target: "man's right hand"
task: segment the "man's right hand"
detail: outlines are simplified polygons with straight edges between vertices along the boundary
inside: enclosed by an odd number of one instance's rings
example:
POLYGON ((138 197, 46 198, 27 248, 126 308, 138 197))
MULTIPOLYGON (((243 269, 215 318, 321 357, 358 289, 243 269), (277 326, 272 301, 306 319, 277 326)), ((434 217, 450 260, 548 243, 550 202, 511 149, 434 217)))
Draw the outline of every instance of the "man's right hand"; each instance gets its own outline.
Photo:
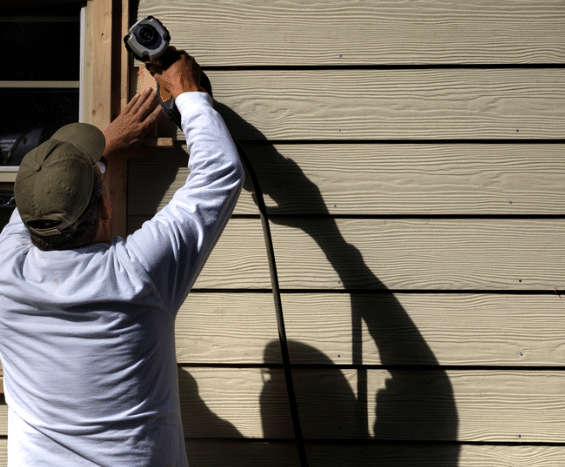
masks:
POLYGON ((169 92, 175 99, 181 94, 185 92, 206 92, 204 88, 200 86, 201 72, 200 67, 193 57, 189 55, 184 51, 177 51, 174 47, 170 47, 158 61, 146 63, 146 67, 155 79, 164 90, 169 92))

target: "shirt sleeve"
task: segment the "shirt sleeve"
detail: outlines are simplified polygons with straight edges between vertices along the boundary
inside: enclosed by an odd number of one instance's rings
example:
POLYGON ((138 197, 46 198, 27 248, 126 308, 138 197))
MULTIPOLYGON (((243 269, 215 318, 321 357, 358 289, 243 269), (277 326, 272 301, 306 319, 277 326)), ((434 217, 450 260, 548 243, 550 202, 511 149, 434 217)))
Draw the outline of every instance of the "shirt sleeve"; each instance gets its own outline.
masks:
POLYGON ((175 100, 182 117, 182 126, 188 148, 190 173, 183 187, 178 190, 168 204, 149 221, 145 222, 141 228, 126 239, 127 254, 142 265, 149 275, 163 303, 172 313, 176 313, 197 278, 230 217, 241 191, 244 175, 236 147, 223 120, 213 108, 212 99, 207 93, 183 93, 175 100))
POLYGON ((2 231, 2 239, 3 241, 6 237, 17 238, 21 239, 23 241, 27 241, 31 242, 30 237, 29 231, 23 222, 20 216, 17 207, 11 214, 9 222, 2 231))

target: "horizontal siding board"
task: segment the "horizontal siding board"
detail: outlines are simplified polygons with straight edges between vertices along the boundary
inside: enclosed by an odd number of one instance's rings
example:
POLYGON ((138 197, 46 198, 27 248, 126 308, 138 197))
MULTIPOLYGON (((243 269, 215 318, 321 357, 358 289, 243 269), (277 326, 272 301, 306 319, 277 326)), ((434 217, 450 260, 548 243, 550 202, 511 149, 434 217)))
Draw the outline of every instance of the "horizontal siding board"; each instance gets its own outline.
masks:
MULTIPOLYGON (((244 147, 258 176, 270 215, 310 214, 404 215, 560 215, 565 213, 565 202, 563 153, 565 149, 561 144, 363 144, 276 144, 272 145, 245 143, 244 147)), ((187 154, 180 149, 162 151, 160 157, 135 159, 129 163, 128 214, 135 216, 149 216, 164 207, 188 177, 187 154)), ((246 186, 235 209, 235 214, 258 214, 257 206, 246 186)))
MULTIPOLYGON (((196 363, 233 364, 240 363, 244 364, 281 363, 280 354, 263 355, 267 345, 278 337, 273 297, 269 294, 213 293, 214 294, 192 292, 179 311, 176 322, 176 340, 177 362, 184 364, 196 363)), ((284 307, 285 321, 292 318, 284 307)), ((289 338, 295 338, 289 334, 289 338)))
MULTIPOLYGON (((547 366, 561 367, 565 361, 563 299, 557 295, 446 294, 301 294, 282 294, 282 302, 291 359, 294 364, 347 365, 355 364, 374 365, 514 366, 518 367, 547 366)), ((270 294, 228 293, 203 293, 193 292, 179 311, 176 330, 177 360, 184 364, 281 364, 273 299, 270 294)))
MULTIPOLYGON (((535 290, 547 292, 565 289, 563 272, 564 252, 559 247, 565 239, 565 223, 562 219, 315 219, 290 218, 278 220, 279 224, 271 223, 280 284, 283 289, 368 290, 515 290, 535 290)), ((270 279, 259 219, 243 219, 233 218, 229 223, 195 285, 195 289, 270 289, 270 279)))
MULTIPOLYGON (((563 398, 565 376, 559 371, 542 370, 538 371, 434 370, 415 371, 411 370, 370 370, 361 372, 335 369, 294 370, 294 377, 303 431, 306 439, 364 439, 368 437, 383 440, 397 440, 486 442, 564 443, 565 405, 563 398), (367 384, 363 394, 358 398, 358 377, 366 375, 367 384), (369 433, 365 432, 363 419, 369 428, 369 433)), ((291 439, 292 432, 282 372, 278 370, 248 369, 217 369, 191 368, 180 370, 188 374, 181 377, 181 400, 185 433, 189 438, 241 438, 291 439)))
MULTIPOLYGON (((355 370, 321 369, 294 370, 294 378, 303 431, 306 439, 340 440, 363 439, 418 441, 441 441, 521 443, 565 443, 565 403, 563 396, 565 377, 561 371, 542 370, 538 371, 434 370, 371 370, 359 372, 355 370), (366 383, 359 398, 358 383, 361 375, 366 383)), ((292 439, 292 431, 282 371, 256 368, 236 369, 208 368, 182 368, 179 372, 181 406, 185 435, 190 438, 255 439, 292 439)), ((7 409, 3 404, 0 408, 0 434, 6 435, 7 409)))
MULTIPOLYGON (((564 214, 565 192, 563 188, 564 167, 562 160, 564 146, 521 144, 508 145, 464 144, 447 145, 425 144, 374 144, 256 145, 248 144, 246 149, 260 180, 262 190, 266 193, 269 214, 396 215, 476 214, 481 215, 564 214)), ((239 202, 235 213, 249 214, 257 212, 257 207, 249 194, 239 202)))
POLYGON ((169 28, 174 46, 190 51, 206 66, 239 66, 340 65, 439 64, 562 63, 565 58, 563 31, 565 8, 561 2, 505 0, 475 0, 463 2, 445 2, 438 0, 411 2, 396 2, 388 0, 364 0, 356 1, 334 0, 311 2, 302 0, 265 2, 260 0, 207 2, 178 0, 163 2, 159 0, 139 0, 138 19, 151 14, 157 16, 169 28))
MULTIPOLYGON (((296 70, 212 71, 208 72, 220 110, 235 138, 243 140, 336 140, 465 140, 500 139, 514 141, 537 139, 552 140, 565 138, 565 69, 477 69, 426 69, 296 70)), ((177 130, 177 138, 184 138, 177 130)))
POLYGON ((267 466, 278 467, 299 466, 299 461, 295 442, 252 440, 248 439, 226 440, 214 440, 192 439, 185 439, 189 467, 262 467, 267 466))
POLYGON ((309 467, 333 467, 341 466, 353 467, 382 465, 383 466, 406 467, 423 466, 450 467, 561 467, 565 455, 565 448, 560 446, 505 446, 434 444, 404 444, 398 445, 390 444, 347 443, 334 442, 330 444, 306 445, 308 455, 309 467))
MULTIPOLYGON (((565 452, 565 446, 509 446, 469 445, 408 443, 396 444, 361 442, 346 442, 316 443, 306 441, 306 450, 309 467, 366 467, 383 466, 406 467, 423 466, 448 467, 561 467, 565 452)), ((225 467, 261 467, 268 465, 285 467, 299 465, 296 453, 296 448, 293 443, 273 442, 264 443, 251 440, 199 440, 187 440, 188 457, 190 466, 225 467)))
MULTIPOLYGON (((306 442, 309 467, 353 467, 381 465, 400 467, 412 467, 416 465, 432 465, 436 467, 493 467, 561 467, 565 452, 565 446, 508 446, 433 444, 395 444, 343 442, 333 442, 329 444, 306 442)), ((285 467, 298 464, 295 444, 291 442, 265 442, 254 440, 218 440, 186 439, 187 456, 191 467, 263 467, 267 465, 274 467, 285 467)), ((0 467, 7 467, 7 440, 3 439, 0 443, 0 467)))

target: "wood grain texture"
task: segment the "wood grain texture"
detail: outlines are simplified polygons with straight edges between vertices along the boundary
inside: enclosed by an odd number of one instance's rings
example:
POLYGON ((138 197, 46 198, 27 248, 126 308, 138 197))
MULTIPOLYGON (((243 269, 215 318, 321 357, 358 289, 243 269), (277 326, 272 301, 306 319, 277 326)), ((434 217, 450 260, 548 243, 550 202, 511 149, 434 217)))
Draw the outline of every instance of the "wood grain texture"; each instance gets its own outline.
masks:
POLYGON ((160 0, 139 0, 138 19, 151 14, 157 16, 171 32, 172 42, 176 47, 188 50, 206 66, 293 65, 359 65, 475 63, 562 63, 565 58, 564 28, 565 6, 560 2, 505 0, 475 0, 463 2, 446 2, 439 0, 396 2, 388 0, 328 0, 313 2, 303 0, 247 1, 222 0, 218 2, 175 0, 164 3, 160 0))
MULTIPOLYGON (((380 370, 359 371, 348 369, 329 368, 294 370, 294 379, 304 436, 310 440, 349 440, 372 439, 382 440, 483 442, 564 443, 565 407, 563 396, 565 377, 562 371, 486 370, 380 370), (360 377, 367 381, 362 394, 357 390, 360 377)), ((243 369, 209 368, 179 369, 181 406, 185 435, 190 438, 253 439, 293 439, 282 371, 275 369, 247 368, 243 369)), ((0 434, 6 435, 7 407, 3 404, 0 408, 0 434)))
MULTIPOLYGON (((561 139, 565 137, 565 69, 460 69, 306 70, 209 71, 208 75, 211 80, 218 109, 226 121, 234 137, 241 140, 421 140, 500 139, 516 141, 527 139, 561 139)), ((174 127, 178 139, 185 138, 174 127)))
MULTIPOLYGON (((304 435, 308 439, 357 439, 461 441, 544 443, 564 443, 565 403, 562 397, 565 379, 561 371, 520 371, 402 370, 370 370, 363 372, 334 369, 294 370, 294 378, 304 435), (367 405, 363 410, 369 429, 367 434, 358 419, 359 404, 364 398, 367 405), (359 376, 367 377, 366 393, 360 398, 356 389, 359 376)), ((189 438, 251 438, 288 439, 292 434, 282 372, 278 370, 250 369, 217 369, 191 368, 180 375, 181 400, 185 433, 189 438)))
MULTIPOLYGON (((565 298, 556 295, 442 294, 290 294, 281 296, 291 359, 294 364, 339 365, 361 364, 370 365, 470 365, 533 367, 562 366, 565 356, 563 312, 565 298)), ((193 292, 179 311, 176 330, 177 360, 184 364, 281 364, 277 344, 278 338, 273 300, 271 294, 227 293, 203 293, 193 292)))
MULTIPOLYGON (((84 122, 97 126, 100 130, 104 131, 121 110, 129 95, 128 61, 121 42, 122 30, 129 15, 129 0, 101 0, 87 3, 85 14, 87 33, 85 72, 85 99, 84 122)), ((127 162, 122 156, 115 156, 108 161, 104 184, 111 199, 111 216, 109 229, 111 236, 125 236, 127 229, 127 162)))
MULTIPOLYGON (((365 215, 447 215, 451 214, 474 215, 559 215, 565 213, 563 146, 556 144, 358 144, 273 145, 245 143, 244 147, 258 176, 271 215, 313 214, 322 215, 360 214, 365 215)), ((183 186, 189 173, 184 149, 162 151, 158 157, 130 160, 128 190, 128 215, 141 216, 154 214, 168 203, 177 189, 183 186)), ((235 210, 235 214, 258 214, 257 207, 246 185, 235 210)))
POLYGON ((85 122, 96 126, 103 130, 107 127, 112 118, 111 112, 112 108, 113 77, 112 48, 112 28, 116 27, 112 13, 112 2, 107 0, 88 3, 86 7, 86 18, 87 38, 85 64, 85 97, 88 108, 85 109, 85 122))
MULTIPOLYGON (((340 219, 280 218, 272 227, 280 284, 283 289, 314 289, 337 290, 359 289, 376 290, 535 290, 548 292, 565 289, 563 270, 564 254, 559 247, 565 239, 565 222, 561 219, 340 219)), ((259 219, 231 219, 194 288, 247 289, 270 289, 270 284, 259 219)))

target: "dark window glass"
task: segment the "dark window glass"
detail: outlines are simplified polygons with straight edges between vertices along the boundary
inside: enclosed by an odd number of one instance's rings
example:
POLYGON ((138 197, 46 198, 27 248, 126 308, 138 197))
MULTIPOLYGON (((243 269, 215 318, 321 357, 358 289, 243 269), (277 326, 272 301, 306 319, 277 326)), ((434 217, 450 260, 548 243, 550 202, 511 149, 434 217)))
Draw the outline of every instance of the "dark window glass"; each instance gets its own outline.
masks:
POLYGON ((79 118, 79 93, 78 89, 0 89, 0 98, 2 113, 0 120, 0 165, 19 165, 22 157, 31 149, 47 139, 60 127, 69 123, 77 122, 79 118))
POLYGON ((0 81, 8 82, 0 91, 0 165, 17 166, 27 152, 51 136, 57 129, 66 124, 79 121, 79 92, 78 83, 80 71, 80 7, 76 5, 19 8, 15 7, 0 7, 0 48, 3 53, 3 64, 0 68, 0 81), (53 87, 53 83, 42 85, 41 81, 75 81, 76 88, 53 87), (24 84, 30 81, 37 81, 32 89, 24 84))
POLYGON ((63 8, 34 8, 21 9, 0 7, 0 47, 3 57, 3 64, 0 68, 0 81, 5 80, 17 81, 22 80, 78 80, 80 67, 80 8, 75 5, 70 5, 63 8))
MULTIPOLYGON (((0 70, 0 81, 13 82, 0 88, 0 166, 17 166, 26 153, 47 139, 61 126, 78 121, 79 116, 80 42, 80 4, 66 4, 62 6, 49 5, 45 2, 25 8, 13 6, 17 2, 11 2, 11 6, 0 6, 0 48, 3 60, 0 70), (69 88, 42 87, 40 82, 32 88, 24 86, 26 81, 77 81, 77 87, 69 88)), ((8 183, 0 183, 0 231, 7 222, 14 208, 12 186, 8 183)))

